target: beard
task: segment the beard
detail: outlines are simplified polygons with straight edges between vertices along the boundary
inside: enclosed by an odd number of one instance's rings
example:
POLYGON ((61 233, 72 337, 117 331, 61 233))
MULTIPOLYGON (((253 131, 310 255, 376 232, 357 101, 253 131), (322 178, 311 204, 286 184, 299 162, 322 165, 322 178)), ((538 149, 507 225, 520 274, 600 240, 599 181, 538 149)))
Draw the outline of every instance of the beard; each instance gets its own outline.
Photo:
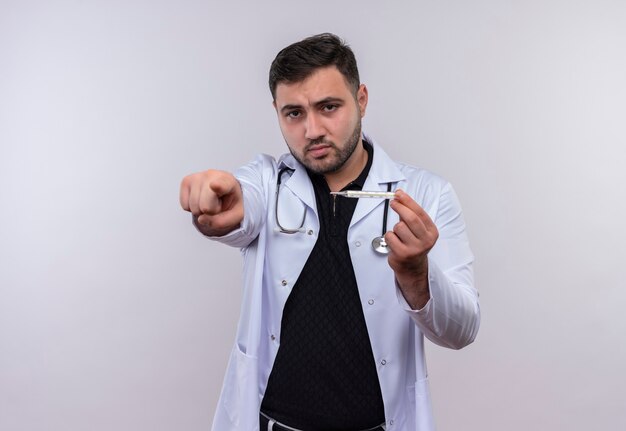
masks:
POLYGON ((343 144, 339 146, 333 142, 325 139, 324 137, 310 141, 304 149, 302 154, 298 154, 288 145, 289 150, 295 159, 313 173, 321 175, 335 172, 341 169, 346 162, 352 155, 356 148, 361 138, 361 118, 359 117, 352 133, 348 139, 343 144), (310 148, 321 144, 328 145, 331 149, 331 153, 320 159, 306 158, 305 156, 310 148))

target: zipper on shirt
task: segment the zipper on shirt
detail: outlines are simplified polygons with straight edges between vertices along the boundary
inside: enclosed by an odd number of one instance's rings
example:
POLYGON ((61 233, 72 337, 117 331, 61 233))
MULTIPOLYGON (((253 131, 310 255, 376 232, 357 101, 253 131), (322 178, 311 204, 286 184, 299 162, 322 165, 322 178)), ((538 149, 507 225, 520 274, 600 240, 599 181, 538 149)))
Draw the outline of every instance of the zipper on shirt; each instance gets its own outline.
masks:
POLYGON ((333 202, 332 203, 332 216, 329 224, 330 226, 330 235, 333 236, 337 236, 338 234, 338 229, 336 215, 336 209, 337 211, 336 205, 337 195, 332 195, 333 202))

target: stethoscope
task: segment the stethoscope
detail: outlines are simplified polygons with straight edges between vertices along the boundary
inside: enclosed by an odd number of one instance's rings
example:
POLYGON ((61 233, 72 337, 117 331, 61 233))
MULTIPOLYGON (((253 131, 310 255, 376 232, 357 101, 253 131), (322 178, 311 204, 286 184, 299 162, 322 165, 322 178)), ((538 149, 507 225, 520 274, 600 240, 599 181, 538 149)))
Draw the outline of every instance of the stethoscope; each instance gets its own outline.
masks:
MULTIPOLYGON (((304 226, 306 215, 306 206, 305 206, 299 228, 294 229, 282 226, 279 219, 278 208, 280 189, 282 182, 282 178, 285 172, 293 173, 295 170, 288 167, 284 167, 279 170, 277 180, 277 184, 275 196, 275 218, 278 232, 286 234, 293 234, 301 232, 304 232, 304 226)), ((387 230, 387 223, 389 204, 389 200, 386 198, 384 205, 383 222, 381 235, 374 238, 371 243, 373 249, 377 254, 385 255, 389 253, 389 249, 384 237, 387 230)), ((391 192, 392 183, 387 183, 387 192, 391 192)))
MULTIPOLYGON (((387 220, 389 205, 389 199, 385 199, 384 206, 383 220, 382 231, 381 235, 376 237, 372 241, 372 247, 375 252, 385 255, 389 253, 388 245, 385 240, 384 236, 387 230, 387 220)), ((387 183, 387 192, 391 192, 391 183, 387 183)))
POLYGON ((293 173, 295 170, 288 167, 284 167, 280 169, 277 180, 277 184, 275 196, 275 216, 278 232, 286 234, 293 234, 304 231, 303 227, 305 222, 306 214, 306 205, 304 208, 302 219, 298 228, 294 229, 286 228, 282 226, 279 220, 278 209, 279 195, 280 191, 280 187, 282 183, 282 177, 285 172, 293 173))

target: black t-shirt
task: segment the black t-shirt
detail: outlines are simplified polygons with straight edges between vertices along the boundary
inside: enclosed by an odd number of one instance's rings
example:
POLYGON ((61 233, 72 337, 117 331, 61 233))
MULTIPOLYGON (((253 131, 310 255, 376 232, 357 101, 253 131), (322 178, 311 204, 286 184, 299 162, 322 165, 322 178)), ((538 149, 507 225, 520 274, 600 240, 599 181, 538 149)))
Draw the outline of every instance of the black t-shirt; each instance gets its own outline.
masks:
MULTIPOLYGON (((348 228, 358 200, 330 195, 330 190, 323 176, 309 172, 315 193, 320 226, 318 239, 285 305, 281 323, 281 342, 262 403, 261 410, 270 417, 289 426, 305 430, 343 431, 365 429, 384 423, 384 409, 378 376, 347 242, 348 228)), ((368 156, 368 161, 360 176, 342 190, 361 190, 371 167, 373 156, 373 147, 364 141, 368 156)))

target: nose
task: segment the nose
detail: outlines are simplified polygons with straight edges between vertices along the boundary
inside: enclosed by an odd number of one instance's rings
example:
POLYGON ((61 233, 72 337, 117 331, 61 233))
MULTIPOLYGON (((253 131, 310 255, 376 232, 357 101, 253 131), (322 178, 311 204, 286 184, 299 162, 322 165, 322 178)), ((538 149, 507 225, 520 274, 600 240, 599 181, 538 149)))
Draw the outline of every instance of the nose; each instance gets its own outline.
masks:
POLYGON ((314 140, 324 136, 325 132, 321 119, 314 113, 310 113, 312 114, 307 115, 306 124, 305 137, 310 140, 314 140))

